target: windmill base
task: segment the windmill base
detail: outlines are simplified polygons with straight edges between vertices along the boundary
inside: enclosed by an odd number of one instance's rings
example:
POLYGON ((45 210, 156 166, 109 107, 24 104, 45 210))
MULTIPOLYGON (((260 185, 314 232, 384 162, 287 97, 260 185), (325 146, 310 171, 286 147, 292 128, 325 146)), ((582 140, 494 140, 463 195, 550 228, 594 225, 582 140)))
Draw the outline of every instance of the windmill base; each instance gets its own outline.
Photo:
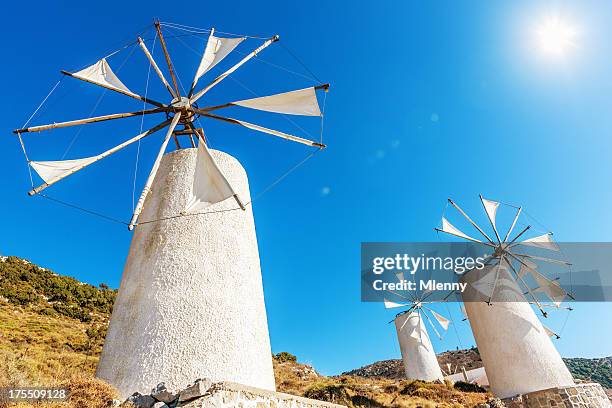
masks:
POLYGON ((126 400, 137 407, 163 403, 167 406, 179 406, 183 408, 206 408, 210 407, 221 408, 256 407, 297 408, 346 408, 345 406, 336 404, 253 387, 231 382, 220 382, 214 383, 207 379, 199 379, 188 387, 175 393, 167 392, 162 383, 149 395, 134 394, 126 400), (160 386, 164 391, 159 393, 160 386))
POLYGON ((554 407, 577 408, 607 408, 612 407, 612 403, 599 383, 586 383, 571 386, 551 388, 509 398, 502 400, 507 408, 545 408, 554 407))
MULTIPOLYGON (((135 230, 96 375, 116 387, 122 397, 136 391, 147 392, 162 381, 171 389, 181 389, 196 378, 209 378, 213 381, 232 381, 274 391, 275 385, 255 227, 251 206, 241 211, 232 197, 205 208, 206 214, 179 217, 190 197, 197 161, 197 149, 183 149, 165 154, 139 220, 143 222, 135 230)), ((247 202, 250 198, 246 172, 236 159, 225 153, 212 150, 211 155, 237 193, 247 202)))

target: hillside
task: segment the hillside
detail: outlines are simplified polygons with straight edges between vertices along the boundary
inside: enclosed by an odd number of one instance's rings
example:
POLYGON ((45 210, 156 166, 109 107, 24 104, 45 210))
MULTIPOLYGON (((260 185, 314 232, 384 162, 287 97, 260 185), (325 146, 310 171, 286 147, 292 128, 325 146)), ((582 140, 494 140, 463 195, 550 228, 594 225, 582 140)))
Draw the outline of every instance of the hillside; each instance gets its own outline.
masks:
MULTIPOLYGON (((462 366, 469 370, 483 366, 479 353, 476 348, 462 350, 450 351, 443 352, 437 355, 438 361, 443 371, 447 374, 454 373, 460 371, 462 366)), ((343 375, 350 375, 369 378, 403 379, 405 376, 402 360, 398 359, 380 361, 343 373, 343 375)))
MULTIPOLYGON (((82 399, 80 404, 70 405, 76 407, 103 407, 115 394, 111 387, 93 378, 116 292, 103 284, 98 287, 82 283, 72 278, 61 276, 16 257, 0 257, 0 386, 35 385, 62 385, 70 387, 72 394, 82 399)), ((401 360, 382 361, 335 377, 326 377, 318 374, 312 367, 298 363, 296 357, 286 353, 274 355, 274 368, 278 391, 344 404, 350 407, 373 406, 379 407, 452 406, 473 406, 490 398, 490 394, 479 392, 465 392, 445 384, 432 384, 403 380, 401 360)), ((610 358, 597 360, 568 359, 568 364, 577 377, 596 380, 606 384, 610 383, 610 358)), ((478 367, 481 363, 476 349, 442 352, 438 357, 443 367, 450 362, 452 368, 462 364, 469 368, 478 367)))
MULTIPOLYGON (((590 382, 599 382, 605 388, 612 390, 612 357, 605 357, 592 359, 580 358, 565 358, 563 359, 573 376, 578 380, 590 382)), ((403 365, 400 359, 386 360, 377 362, 343 373, 343 375, 350 375, 371 378, 402 379, 404 377, 403 370, 403 365)), ((456 368, 460 369, 462 365, 468 370, 483 366, 482 361, 476 348, 472 349, 449 351, 438 354, 438 360, 443 370, 447 372, 447 364, 451 364, 451 370, 454 374, 456 368)))

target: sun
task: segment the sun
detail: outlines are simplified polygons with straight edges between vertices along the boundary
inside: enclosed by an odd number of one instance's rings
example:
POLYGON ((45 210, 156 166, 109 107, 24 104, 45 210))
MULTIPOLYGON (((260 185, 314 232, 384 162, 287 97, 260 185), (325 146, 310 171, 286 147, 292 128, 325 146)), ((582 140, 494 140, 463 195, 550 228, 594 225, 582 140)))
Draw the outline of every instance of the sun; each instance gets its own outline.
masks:
POLYGON ((536 30, 536 34, 537 44, 541 52, 548 55, 558 57, 565 56, 570 50, 576 46, 575 40, 577 33, 576 28, 567 21, 557 16, 547 18, 540 23, 536 30))

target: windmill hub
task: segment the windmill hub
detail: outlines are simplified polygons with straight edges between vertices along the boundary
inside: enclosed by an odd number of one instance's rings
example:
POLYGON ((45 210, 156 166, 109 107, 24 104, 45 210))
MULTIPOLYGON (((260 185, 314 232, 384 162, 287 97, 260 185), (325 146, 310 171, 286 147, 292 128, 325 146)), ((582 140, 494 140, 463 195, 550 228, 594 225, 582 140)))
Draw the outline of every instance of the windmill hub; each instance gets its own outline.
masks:
POLYGON ((176 113, 181 112, 181 118, 180 122, 183 123, 193 122, 197 115, 192 106, 191 101, 188 97, 183 96, 175 98, 171 101, 170 106, 172 110, 168 112, 168 117, 173 117, 176 113))

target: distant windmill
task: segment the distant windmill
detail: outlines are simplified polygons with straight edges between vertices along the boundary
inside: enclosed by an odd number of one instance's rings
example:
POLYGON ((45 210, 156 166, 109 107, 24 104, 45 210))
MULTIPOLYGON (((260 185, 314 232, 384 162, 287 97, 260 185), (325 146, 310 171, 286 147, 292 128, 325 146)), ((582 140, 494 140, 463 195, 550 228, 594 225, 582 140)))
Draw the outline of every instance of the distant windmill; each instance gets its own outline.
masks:
MULTIPOLYGON (((436 335, 441 338, 440 332, 436 326, 435 321, 441 330, 447 330, 451 321, 436 312, 427 305, 431 302, 426 301, 431 292, 417 294, 410 292, 412 296, 407 303, 397 303, 384 298, 385 308, 391 309, 407 307, 407 309, 397 314, 393 321, 395 325, 405 370, 406 378, 430 381, 443 380, 443 374, 441 370, 426 327, 428 324, 436 335)), ((389 293, 401 297, 405 297, 395 292, 389 293)))
POLYGON ((447 201, 481 236, 476 238, 460 230, 443 217, 441 227, 434 230, 488 247, 491 252, 483 269, 473 269, 462 276, 462 281, 468 283, 468 290, 462 294, 466 316, 469 321, 493 391, 500 399, 549 388, 575 384, 572 377, 549 337, 558 335, 542 325, 530 305, 535 304, 546 318, 545 307, 562 308, 561 302, 570 295, 557 282, 546 277, 538 269, 538 263, 546 263, 564 267, 570 265, 566 261, 528 253, 528 248, 558 252, 560 247, 553 241, 551 232, 527 238, 527 234, 532 228, 529 224, 513 236, 512 234, 523 211, 521 207, 513 207, 515 212, 512 222, 502 239, 496 221, 500 202, 479 197, 493 232, 494 239, 451 199, 447 201), (537 298, 536 293, 544 294, 552 303, 544 304, 537 298), (531 276, 538 286, 532 287, 526 283, 527 274, 531 276))
POLYGON ((247 175, 241 164, 229 154, 209 148, 202 128, 195 125, 203 118, 227 123, 320 149, 324 149, 325 144, 215 113, 234 106, 286 115, 298 115, 322 118, 323 114, 317 99, 317 91, 328 91, 329 84, 320 84, 296 90, 220 104, 204 104, 209 91, 280 38, 275 36, 269 38, 202 87, 197 86, 204 76, 246 40, 246 36, 226 34, 220 38, 215 31, 156 21, 154 42, 159 39, 171 81, 167 80, 143 39, 139 37, 130 46, 139 48, 169 94, 162 102, 132 91, 114 73, 106 58, 76 72, 61 71, 65 75, 126 96, 152 106, 148 109, 15 129, 29 165, 44 180, 41 185, 32 189, 28 194, 35 195, 65 178, 162 129, 167 129, 128 226, 131 231, 136 227, 97 371, 98 376, 114 385, 124 398, 135 392, 147 393, 161 381, 170 389, 182 389, 198 378, 234 382, 274 391, 275 386, 258 250, 247 175), (159 124, 95 156, 56 161, 29 160, 22 135, 28 133, 144 115, 162 115, 159 124), (188 32, 190 36, 205 35, 207 39, 200 42, 203 52, 188 90, 181 89, 162 31, 162 26, 188 32), (188 137, 188 148, 181 148, 179 137, 188 137), (165 154, 171 139, 175 142, 176 150, 165 154))

